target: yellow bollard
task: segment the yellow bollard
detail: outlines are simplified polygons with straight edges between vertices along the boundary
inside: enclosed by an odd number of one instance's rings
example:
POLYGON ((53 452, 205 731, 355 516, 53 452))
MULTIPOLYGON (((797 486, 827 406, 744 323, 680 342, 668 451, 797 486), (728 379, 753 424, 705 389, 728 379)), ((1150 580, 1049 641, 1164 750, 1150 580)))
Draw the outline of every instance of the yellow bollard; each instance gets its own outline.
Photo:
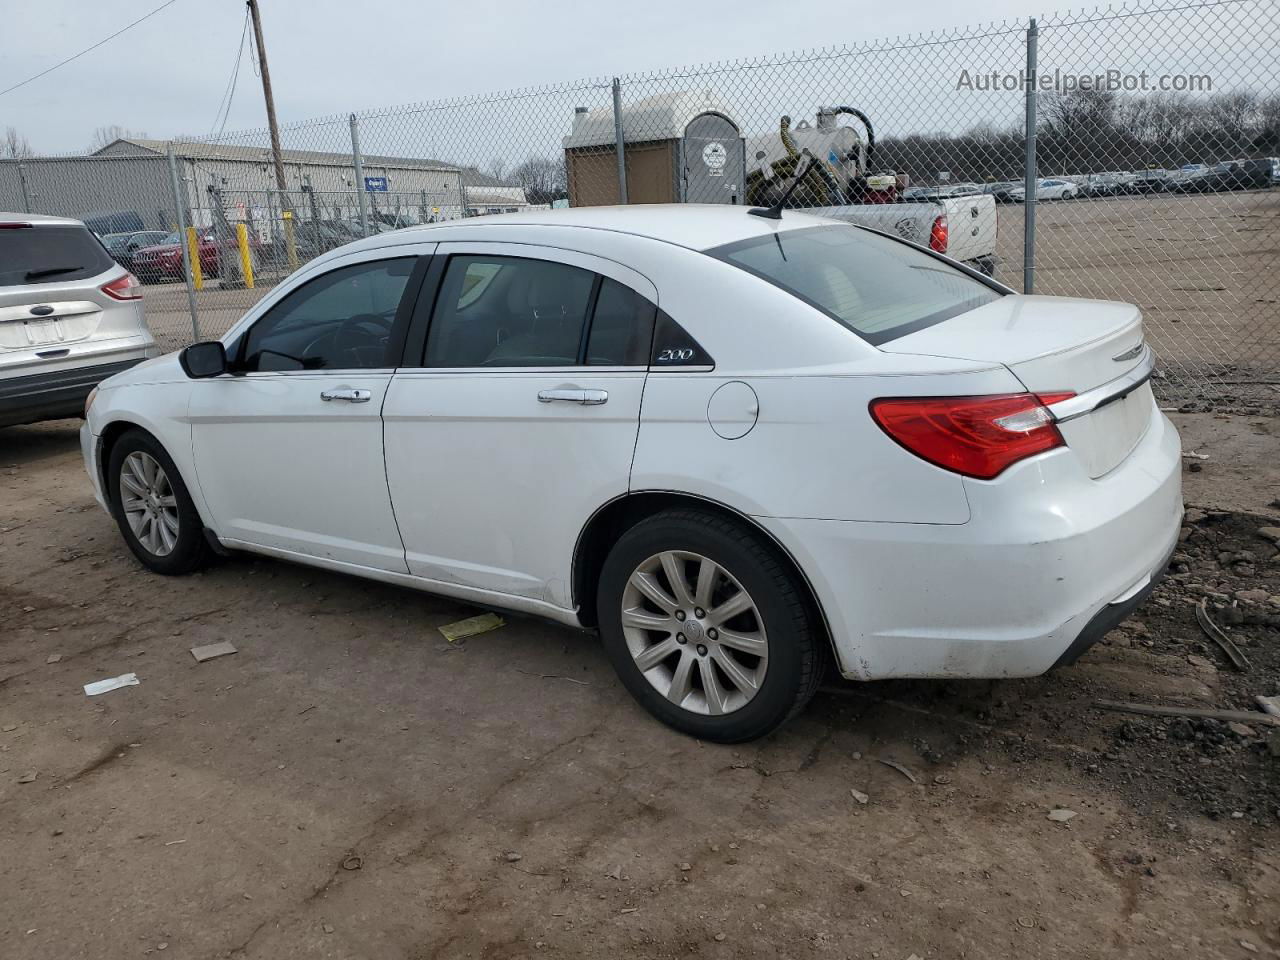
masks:
POLYGON ((290 271, 296 271, 298 267, 298 256, 296 244, 295 227, 292 210, 286 209, 282 211, 286 241, 286 253, 290 271))
POLYGON ((203 289, 203 276, 201 263, 199 255, 199 247, 196 228, 192 227, 187 227, 187 242, 191 267, 193 287, 198 291, 203 289))
POLYGON ((250 289, 254 288, 254 279, 252 261, 248 240, 248 232, 245 223, 237 223, 235 227, 245 287, 250 289))

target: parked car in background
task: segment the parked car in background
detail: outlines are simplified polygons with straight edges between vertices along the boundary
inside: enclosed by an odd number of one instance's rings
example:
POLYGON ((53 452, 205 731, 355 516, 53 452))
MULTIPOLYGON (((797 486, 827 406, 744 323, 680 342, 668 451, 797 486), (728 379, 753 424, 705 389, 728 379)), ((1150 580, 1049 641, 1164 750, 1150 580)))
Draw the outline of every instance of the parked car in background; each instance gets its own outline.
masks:
POLYGON ((1259 158, 1225 161, 1197 169, 1175 179, 1168 187, 1171 192, 1190 193, 1207 193, 1251 189, 1268 189, 1271 185, 1271 158, 1259 158))
POLYGON ((1254 158, 1228 161, 1231 185, 1227 189, 1266 189, 1271 186, 1274 168, 1273 158, 1254 158))
POLYGON ((933 201, 968 196, 980 195, 984 193, 983 187, 975 183, 963 182, 958 183, 910 188, 904 192, 903 198, 907 200, 916 200, 933 201))
POLYGON ((846 678, 1031 676, 1075 660, 1150 594, 1176 546, 1182 517, 1180 442, 1148 384, 1155 363, 1134 305, 1018 294, 925 248, 882 233, 789 210, 771 220, 737 206, 672 204, 543 211, 419 227, 367 238, 319 257, 268 293, 219 340, 197 344, 106 381, 89 407, 80 443, 92 487, 138 561, 163 575, 196 571, 216 548, 257 553, 595 629, 625 688, 658 719, 696 737, 728 743, 763 736, 799 712, 818 689, 829 659, 846 678))
POLYGON ((1117 171, 1111 173, 1115 178, 1115 193, 1119 195, 1132 192, 1131 185, 1138 175, 1130 171, 1117 171))
POLYGON ((997 203, 1013 203, 1014 201, 1011 191, 1015 188, 1023 185, 1023 181, 1003 181, 983 185, 982 193, 992 196, 997 203))
MULTIPOLYGON (((295 239, 299 258, 308 260, 357 239, 359 234, 351 229, 349 224, 344 221, 318 221, 304 220, 298 222, 295 229, 295 239)), ((269 245, 266 253, 273 262, 282 262, 283 250, 283 241, 269 245)))
POLYGON ((1084 175, 1078 184, 1080 197, 1106 197, 1115 195, 1120 189, 1120 174, 1104 172, 1093 174, 1084 175))
POLYGON ((80 415, 89 392, 101 381, 159 353, 145 322, 141 288, 132 274, 114 262, 98 239, 77 219, 0 212, 0 427, 80 415))
MULTIPOLYGON (((1036 181, 1036 202, 1042 201, 1071 199, 1079 195, 1081 189, 1076 184, 1066 180, 1054 178, 1044 178, 1036 181)), ((1025 185, 1020 184, 1010 189, 1010 196, 1014 202, 1025 202, 1025 185)))
POLYGON ((1126 186, 1126 192, 1132 194, 1141 194, 1166 192, 1174 174, 1168 170, 1156 168, 1151 168, 1136 173, 1126 186))
MULTIPOLYGON (((183 246, 186 238, 177 232, 166 235, 160 243, 140 248, 134 252, 132 259, 135 275, 144 283, 154 283, 166 280, 181 280, 184 276, 183 246)), ((215 231, 205 228, 198 236, 198 253, 202 274, 206 277, 216 278, 222 275, 225 258, 234 258, 238 262, 241 253, 233 239, 220 244, 215 231)), ((255 271, 261 255, 260 244, 254 231, 249 231, 248 238, 255 271)))
POLYGON ((109 234, 100 238, 108 252, 117 263, 134 273, 133 255, 140 249, 164 242, 171 235, 169 231, 139 231, 109 234))
POLYGON ((106 211, 85 214, 81 220, 90 231, 100 236, 117 233, 142 231, 146 228, 142 218, 136 211, 106 211))

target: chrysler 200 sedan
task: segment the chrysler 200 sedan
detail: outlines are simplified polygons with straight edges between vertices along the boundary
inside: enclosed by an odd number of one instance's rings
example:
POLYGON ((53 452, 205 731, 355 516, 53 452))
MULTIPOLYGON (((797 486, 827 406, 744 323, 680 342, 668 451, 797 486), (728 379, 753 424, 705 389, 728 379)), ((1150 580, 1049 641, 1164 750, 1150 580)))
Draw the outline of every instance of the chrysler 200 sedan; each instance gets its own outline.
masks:
POLYGON ((1175 545, 1181 514, 1179 438, 1150 393, 1153 362, 1138 309, 1128 304, 1020 295, 931 251, 871 230, 790 212, 772 220, 733 206, 652 206, 516 214, 412 228, 359 240, 310 262, 261 301, 222 338, 144 363, 105 382, 87 404, 82 451, 98 495, 138 560, 157 573, 183 574, 228 551, 249 551, 596 629, 625 687, 658 719, 699 738, 737 742, 766 734, 804 707, 830 663, 846 678, 1030 676, 1072 661, 1148 595, 1175 545))

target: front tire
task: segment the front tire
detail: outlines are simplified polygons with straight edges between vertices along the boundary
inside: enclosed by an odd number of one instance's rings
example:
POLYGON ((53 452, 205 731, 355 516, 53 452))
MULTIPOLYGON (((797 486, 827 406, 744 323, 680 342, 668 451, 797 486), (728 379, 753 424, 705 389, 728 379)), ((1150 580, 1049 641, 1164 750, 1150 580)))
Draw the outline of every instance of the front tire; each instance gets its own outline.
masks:
POLYGON ((642 521, 622 535, 606 559, 598 585, 597 610, 604 647, 627 690, 651 713, 671 727, 701 739, 725 743, 748 741, 771 732, 801 710, 816 692, 825 665, 820 636, 804 591, 772 545, 751 529, 713 513, 683 509, 664 511, 642 521))
POLYGON ((124 434, 111 448, 107 476, 109 501, 122 536, 137 559, 150 570, 165 575, 186 574, 205 567, 213 554, 205 538, 202 521, 175 464, 158 441, 148 433, 134 429, 124 434))

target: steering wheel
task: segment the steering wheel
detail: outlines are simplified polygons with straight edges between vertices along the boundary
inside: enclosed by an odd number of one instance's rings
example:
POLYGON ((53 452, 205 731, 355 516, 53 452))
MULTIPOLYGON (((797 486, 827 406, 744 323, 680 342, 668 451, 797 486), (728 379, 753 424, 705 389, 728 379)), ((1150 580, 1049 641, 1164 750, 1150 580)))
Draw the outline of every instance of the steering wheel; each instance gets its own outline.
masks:
POLYGON ((360 350, 385 346, 394 321, 380 314, 355 314, 342 321, 336 329, 317 338, 306 346, 304 354, 308 356, 325 352, 322 347, 327 343, 331 345, 331 351, 337 355, 345 355, 357 366, 361 366, 360 350))

